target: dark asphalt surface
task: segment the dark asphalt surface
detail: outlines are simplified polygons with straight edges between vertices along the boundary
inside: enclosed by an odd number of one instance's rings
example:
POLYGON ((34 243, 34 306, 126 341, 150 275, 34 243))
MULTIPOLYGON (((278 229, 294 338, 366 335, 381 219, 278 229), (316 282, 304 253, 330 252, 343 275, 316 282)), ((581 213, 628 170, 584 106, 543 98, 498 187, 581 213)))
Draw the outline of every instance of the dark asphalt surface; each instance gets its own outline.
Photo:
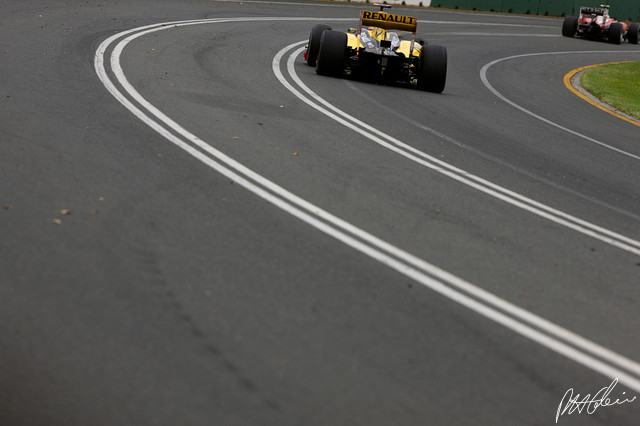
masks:
MULTIPOLYGON (((338 425, 440 425, 553 424, 562 396, 571 387, 584 396, 609 385, 612 380, 455 303, 293 217, 193 158, 136 118, 107 91, 94 70, 95 51, 105 39, 121 31, 162 22, 223 17, 274 17, 262 22, 212 23, 172 28, 134 39, 122 53, 122 70, 131 84, 154 106, 206 142, 278 185, 376 236, 475 285, 632 360, 638 360, 640 256, 522 210, 393 153, 314 110, 290 93, 273 74, 272 59, 285 46, 306 39, 314 18, 340 29, 356 25, 360 5, 326 3, 177 1, 24 1, 4 1, 0 6, 0 364, 0 424, 5 425, 338 425)), ((480 70, 491 61, 527 53, 589 52, 520 57, 500 62, 486 70, 488 80, 502 95, 529 111, 630 154, 640 157, 640 129, 584 103, 564 87, 562 77, 573 68, 596 63, 639 59, 638 46, 616 46, 560 37, 560 19, 466 13, 418 8, 396 8, 392 11, 419 16, 419 31, 430 43, 446 45, 449 55, 448 82, 442 95, 321 77, 297 58, 294 69, 302 81, 328 102, 425 153, 537 201, 635 240, 640 239, 640 159, 583 140, 526 114, 496 97, 481 81, 480 70)), ((560 424, 637 425, 640 401, 560 417, 560 424)), ((630 397, 637 393, 619 383, 611 395, 630 397)))

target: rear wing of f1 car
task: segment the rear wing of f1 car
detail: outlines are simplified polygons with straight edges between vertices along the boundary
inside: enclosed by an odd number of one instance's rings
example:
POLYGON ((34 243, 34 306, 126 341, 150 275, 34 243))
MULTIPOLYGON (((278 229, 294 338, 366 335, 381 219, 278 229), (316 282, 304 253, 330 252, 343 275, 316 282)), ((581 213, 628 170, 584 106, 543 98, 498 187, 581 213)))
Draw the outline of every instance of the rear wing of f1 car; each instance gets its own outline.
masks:
POLYGON ((360 17, 360 27, 364 26, 368 26, 382 28, 386 30, 394 29, 407 32, 416 33, 417 29, 417 18, 408 16, 388 14, 381 11, 378 12, 363 10, 360 17))
POLYGON ((580 14, 583 15, 590 15, 603 16, 608 14, 608 8, 607 6, 597 7, 588 7, 582 6, 580 10, 580 14))
MULTIPOLYGON (((382 11, 386 8, 392 7, 387 4, 374 3, 373 6, 381 8, 379 12, 364 10, 361 11, 357 39, 357 46, 360 47, 361 32, 363 27, 374 27, 383 29, 387 31, 392 29, 412 33, 409 53, 409 57, 413 54, 417 28, 417 18, 408 16, 397 15, 389 14, 382 11)), ((380 46, 387 48, 392 44, 389 40, 380 40, 380 46)), ((357 54, 360 55, 360 50, 357 54)))

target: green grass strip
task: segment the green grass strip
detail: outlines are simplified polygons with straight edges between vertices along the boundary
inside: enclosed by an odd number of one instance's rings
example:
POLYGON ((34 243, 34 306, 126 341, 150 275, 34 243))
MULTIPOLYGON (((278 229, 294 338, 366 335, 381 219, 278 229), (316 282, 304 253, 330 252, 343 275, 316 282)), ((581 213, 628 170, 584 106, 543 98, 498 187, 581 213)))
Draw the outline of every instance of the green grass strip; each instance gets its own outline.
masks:
POLYGON ((629 62, 627 63, 607 64, 586 69, 580 79, 580 83, 583 88, 602 101, 627 114, 635 118, 640 119, 640 62, 629 62))

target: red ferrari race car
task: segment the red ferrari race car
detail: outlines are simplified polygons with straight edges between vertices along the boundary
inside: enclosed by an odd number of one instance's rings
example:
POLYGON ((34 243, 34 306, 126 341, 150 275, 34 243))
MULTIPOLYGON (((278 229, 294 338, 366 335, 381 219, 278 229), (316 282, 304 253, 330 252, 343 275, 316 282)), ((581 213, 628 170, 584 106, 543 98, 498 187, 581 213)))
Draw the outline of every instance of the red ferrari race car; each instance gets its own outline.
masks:
POLYGON ((573 37, 577 35, 583 38, 594 40, 605 40, 613 44, 619 44, 624 40, 628 40, 629 43, 636 44, 638 43, 640 25, 636 23, 619 22, 613 19, 609 15, 609 6, 603 5, 600 7, 581 7, 579 17, 569 16, 565 17, 562 28, 562 35, 568 37, 573 37))
POLYGON ((410 85, 429 92, 440 93, 444 90, 447 70, 447 52, 445 46, 431 45, 416 37, 417 17, 389 14, 382 11, 392 6, 374 3, 373 6, 381 8, 379 12, 365 10, 361 11, 358 28, 349 28, 346 32, 333 30, 327 25, 317 24, 312 28, 304 57, 308 65, 315 67, 318 74, 326 76, 355 78, 382 84, 403 84, 410 85))

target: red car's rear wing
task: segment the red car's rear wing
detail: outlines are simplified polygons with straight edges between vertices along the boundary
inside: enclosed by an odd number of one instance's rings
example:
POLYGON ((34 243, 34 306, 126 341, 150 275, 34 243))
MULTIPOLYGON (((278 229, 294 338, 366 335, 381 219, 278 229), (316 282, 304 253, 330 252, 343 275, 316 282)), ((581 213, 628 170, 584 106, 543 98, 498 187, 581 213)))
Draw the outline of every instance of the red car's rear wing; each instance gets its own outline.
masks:
POLYGON ((414 33, 415 34, 417 30, 417 18, 413 17, 389 14, 382 12, 377 12, 362 10, 360 18, 360 26, 369 26, 381 28, 388 30, 393 29, 414 33))
POLYGON ((583 14, 594 14, 598 16, 602 16, 607 14, 608 13, 608 9, 603 7, 597 8, 599 7, 587 7, 583 6, 582 8, 581 6, 580 13, 583 14))

